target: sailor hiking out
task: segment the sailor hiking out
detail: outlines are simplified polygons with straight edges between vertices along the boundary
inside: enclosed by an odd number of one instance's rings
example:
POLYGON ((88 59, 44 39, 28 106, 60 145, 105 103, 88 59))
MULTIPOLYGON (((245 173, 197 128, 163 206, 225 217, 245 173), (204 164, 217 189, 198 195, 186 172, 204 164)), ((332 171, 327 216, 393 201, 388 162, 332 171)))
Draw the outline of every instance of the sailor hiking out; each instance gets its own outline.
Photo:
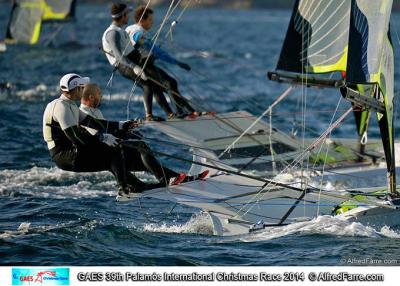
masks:
POLYGON ((79 110, 75 101, 81 98, 83 85, 89 83, 89 78, 83 78, 76 74, 70 73, 62 77, 60 81, 60 87, 62 95, 48 104, 45 110, 43 118, 43 135, 46 142, 52 158, 58 167, 64 170, 78 172, 95 172, 108 170, 112 172, 116 179, 119 186, 120 193, 126 193, 136 191, 128 185, 123 154, 118 146, 118 140, 113 134, 120 132, 125 132, 134 126, 136 122, 130 121, 125 121, 115 122, 96 119, 79 110), (101 131, 94 136, 81 126, 86 126, 101 131))
MULTIPOLYGON (((168 93, 176 108, 176 115, 179 117, 184 117, 185 115, 198 116, 199 114, 180 93, 176 79, 171 76, 162 69, 155 65, 155 60, 159 59, 165 62, 177 65, 183 69, 190 71, 191 67, 187 64, 179 61, 157 46, 149 39, 146 38, 145 33, 151 29, 153 25, 153 18, 154 10, 144 6, 140 6, 135 10, 134 17, 135 24, 131 25, 126 28, 126 32, 129 34, 129 38, 132 44, 140 53, 140 59, 139 63, 142 67, 146 64, 145 68, 146 74, 157 82, 154 93, 161 97, 163 92, 167 92, 168 93)), ((172 111, 166 107, 162 107, 170 119, 173 116, 172 111)))
MULTIPOLYGON (((161 187, 165 187, 167 183, 173 185, 181 183, 181 182, 196 179, 193 177, 188 176, 185 174, 179 174, 168 168, 162 166, 154 156, 152 151, 148 145, 141 140, 142 136, 136 129, 131 129, 127 132, 117 132, 116 135, 121 141, 124 155, 127 180, 136 190, 147 190, 161 187), (158 179, 159 183, 153 184, 146 184, 134 176, 131 172, 136 172, 141 171, 149 172, 155 176, 158 179)), ((97 119, 105 119, 99 107, 101 102, 101 91, 98 85, 91 83, 85 85, 83 90, 80 108, 81 111, 97 119)), ((96 133, 99 131, 93 129, 88 131, 92 133, 96 133)))
POLYGON ((102 44, 104 52, 110 64, 120 72, 124 77, 136 82, 143 90, 143 99, 145 108, 146 118, 149 120, 158 119, 157 117, 153 117, 152 108, 153 95, 154 96, 159 105, 168 113, 173 114, 165 98, 162 94, 153 92, 157 88, 155 85, 146 75, 146 74, 139 65, 140 59, 141 57, 139 51, 130 43, 129 36, 122 27, 128 23, 128 15, 131 10, 127 5, 121 3, 113 4, 111 7, 112 24, 105 31, 102 38, 102 44))

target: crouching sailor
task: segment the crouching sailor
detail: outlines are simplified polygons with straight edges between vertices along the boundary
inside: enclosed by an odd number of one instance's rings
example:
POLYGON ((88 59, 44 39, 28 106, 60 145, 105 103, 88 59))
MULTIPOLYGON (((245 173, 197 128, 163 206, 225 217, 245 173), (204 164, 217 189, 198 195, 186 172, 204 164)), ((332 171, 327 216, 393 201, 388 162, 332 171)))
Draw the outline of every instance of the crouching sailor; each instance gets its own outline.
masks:
POLYGON ((62 95, 48 104, 45 110, 43 118, 43 133, 44 139, 47 143, 51 157, 58 167, 66 171, 83 172, 111 171, 116 178, 119 188, 119 194, 125 194, 142 191, 127 184, 127 177, 124 160, 124 155, 119 146, 118 140, 113 134, 128 130, 136 124, 131 121, 122 121, 118 122, 96 119, 79 110, 75 102, 80 99, 85 84, 89 83, 89 78, 82 77, 76 74, 71 73, 62 77, 60 81, 60 87, 62 95), (101 131, 94 135, 91 134, 81 126, 85 126, 101 131))
MULTIPOLYGON (((127 132, 119 132, 115 135, 121 139, 121 145, 124 155, 127 180, 129 184, 134 186, 135 189, 146 190, 160 187, 164 187, 168 184, 174 185, 191 180, 204 178, 209 172, 205 172, 195 177, 186 176, 186 174, 179 174, 168 168, 161 165, 154 155, 152 150, 144 141, 140 140, 143 136, 136 130, 130 130, 127 132), (143 182, 134 176, 131 172, 136 172, 141 171, 149 172, 155 176, 160 183, 150 184, 143 182)), ((101 91, 98 85, 91 83, 87 83, 83 89, 80 108, 81 111, 97 119, 105 119, 99 107, 101 102, 101 91)), ((92 134, 96 134, 97 130, 85 127, 92 134)))

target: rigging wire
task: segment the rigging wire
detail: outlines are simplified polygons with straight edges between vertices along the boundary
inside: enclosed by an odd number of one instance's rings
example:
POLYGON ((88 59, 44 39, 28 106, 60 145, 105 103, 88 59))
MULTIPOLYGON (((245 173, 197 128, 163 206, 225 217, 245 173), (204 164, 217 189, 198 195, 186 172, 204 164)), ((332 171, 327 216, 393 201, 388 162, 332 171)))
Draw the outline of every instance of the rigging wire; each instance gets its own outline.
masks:
MULTIPOLYGON (((322 174, 320 182, 320 189, 318 197, 318 201, 320 202, 321 196, 321 192, 323 184, 324 177, 324 173, 327 159, 329 150, 329 146, 326 143, 327 139, 330 138, 332 133, 329 133, 329 135, 320 146, 320 148, 317 154, 317 159, 319 156, 320 152, 322 149, 324 144, 326 144, 326 150, 325 156, 322 168, 322 174)), ((336 115, 336 110, 331 119, 330 125, 331 125, 336 115)), ((342 97, 339 97, 339 100, 337 106, 337 108, 338 110, 342 97)), ((318 206, 317 211, 317 217, 319 214, 320 208, 318 206)), ((314 163, 313 168, 314 169, 316 164, 317 163, 314 163)))
MULTIPOLYGON (((340 118, 329 128, 312 144, 303 152, 298 160, 294 160, 292 166, 293 167, 297 164, 299 164, 303 167, 302 162, 304 162, 304 157, 308 155, 310 150, 319 144, 320 144, 321 139, 325 138, 332 130, 338 126, 351 111, 351 109, 350 109, 344 114, 343 114, 341 118, 340 118)), ((262 189, 268 188, 270 189, 276 185, 269 186, 271 185, 269 184, 264 187, 264 185, 262 189)), ((301 189, 303 189, 303 186, 308 184, 306 181, 304 185, 304 181, 303 180, 301 181, 302 185, 301 189)), ((285 168, 280 174, 287 172, 285 168)), ((303 178, 304 176, 303 170, 300 177, 303 178)), ((251 206, 250 209, 254 207, 255 206, 251 206)), ((247 213, 246 211, 245 214, 247 213)))
MULTIPOLYGON (((169 12, 172 8, 175 0, 172 0, 170 5, 165 16, 162 21, 159 28, 156 33, 147 57, 141 69, 142 69, 143 73, 149 61, 155 46, 157 42, 163 28, 167 20, 167 17, 169 12)), ((136 88, 140 75, 138 75, 135 80, 134 86, 132 88, 129 98, 127 106, 127 118, 129 121, 130 116, 129 115, 131 98, 133 93, 136 88)), ((143 12, 142 16, 142 18, 144 14, 143 12)))
MULTIPOLYGON (((280 172, 280 174, 282 174, 286 172, 290 167, 294 167, 295 165, 300 164, 303 162, 304 157, 307 156, 310 151, 321 143, 321 140, 325 138, 330 132, 341 124, 341 123, 347 116, 352 110, 352 108, 348 110, 327 129, 311 144, 295 159, 293 161, 289 166, 280 172)), ((262 195, 262 191, 267 188, 268 188, 270 191, 272 187, 277 186, 270 183, 268 183, 263 186, 260 190, 259 194, 260 194, 262 195)), ((247 205, 254 202, 254 201, 249 200, 248 204, 247 205)), ((249 206, 249 210, 255 206, 256 205, 251 205, 253 206, 249 206)), ((257 200, 258 195, 254 196, 257 200)), ((248 212, 244 212, 245 215, 248 212)), ((239 215, 239 212, 238 214, 235 215, 239 215)))
MULTIPOLYGON (((151 145, 161 145, 168 146, 168 148, 180 148, 178 147, 195 148, 201 150, 212 152, 215 152, 215 150, 210 148, 202 147, 201 146, 182 143, 172 142, 174 141, 163 140, 159 138, 155 138, 147 137, 142 136, 142 140, 151 143, 151 145)), ((294 152, 290 154, 284 155, 280 154, 280 157, 283 157, 282 161, 286 161, 293 158, 294 156, 298 156, 302 154, 302 150, 297 152, 294 152)), ((224 161, 218 160, 212 157, 209 157, 203 154, 204 155, 198 155, 198 157, 202 158, 208 161, 216 163, 226 164, 224 161)), ((274 161, 262 158, 258 158, 258 161, 260 161, 264 164, 272 163, 274 161)), ((248 158, 251 154, 247 155, 243 154, 235 154, 236 157, 243 158, 248 158)), ((341 174, 341 175, 354 178, 363 178, 365 177, 346 174, 341 174)), ((336 166, 339 163, 345 163, 349 161, 345 159, 341 161, 339 160, 334 161, 336 166)), ((328 173, 340 174, 331 170, 324 170, 328 173)), ((312 172, 318 172, 316 166, 312 172)), ((274 162, 280 162, 279 160, 274 162)), ((367 165, 372 165, 368 163, 367 165)))
MULTIPOLYGON (((304 91, 303 89, 302 102, 303 100, 302 106, 302 110, 303 118, 302 116, 303 122, 303 154, 305 151, 305 126, 306 116, 305 116, 307 105, 307 91, 304 91)), ((304 85, 307 85, 307 74, 306 72, 306 78, 305 80, 306 84, 304 85)), ((331 133, 327 134, 325 135, 330 137, 331 133)), ((270 118, 272 118, 271 111, 270 113, 270 118)), ((301 163, 302 165, 302 171, 303 169, 303 163, 301 163)), ((305 185, 307 185, 307 182, 304 182, 305 185)), ((325 138, 326 141, 326 136, 325 138)), ((325 161, 324 164, 326 161, 325 159, 325 161)), ((304 90, 304 87, 303 88, 304 90)), ((271 110, 272 112, 272 109, 271 110)), ((308 167, 307 168, 308 170, 308 167)))
POLYGON ((291 86, 279 97, 264 111, 262 115, 257 118, 246 130, 241 133, 239 137, 232 142, 219 156, 220 157, 222 157, 225 153, 229 152, 240 139, 245 135, 265 116, 270 112, 271 112, 272 108, 276 106, 279 103, 286 97, 288 96, 293 89, 293 87, 291 86))

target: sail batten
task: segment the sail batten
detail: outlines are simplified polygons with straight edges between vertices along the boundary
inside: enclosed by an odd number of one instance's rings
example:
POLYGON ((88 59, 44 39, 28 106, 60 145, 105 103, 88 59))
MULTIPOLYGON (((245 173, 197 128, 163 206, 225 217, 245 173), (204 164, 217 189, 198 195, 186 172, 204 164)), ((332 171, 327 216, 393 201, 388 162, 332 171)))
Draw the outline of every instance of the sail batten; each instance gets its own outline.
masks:
POLYGON ((316 74, 342 71, 346 71, 347 59, 347 49, 350 15, 350 2, 347 0, 297 0, 292 15, 277 67, 278 71, 298 73, 312 73, 316 74))

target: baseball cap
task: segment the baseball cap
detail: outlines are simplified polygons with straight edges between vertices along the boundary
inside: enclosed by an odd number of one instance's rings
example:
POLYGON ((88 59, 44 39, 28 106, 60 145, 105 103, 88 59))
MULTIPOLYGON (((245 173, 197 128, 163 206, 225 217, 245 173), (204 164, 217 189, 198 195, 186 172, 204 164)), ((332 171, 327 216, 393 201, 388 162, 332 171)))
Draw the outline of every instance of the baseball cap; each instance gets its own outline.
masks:
POLYGON ((113 19, 122 17, 125 13, 128 13, 132 11, 132 8, 123 3, 113 3, 111 7, 111 15, 113 19))
POLYGON ((60 88, 61 90, 66 92, 70 91, 75 88, 79 86, 82 86, 90 82, 90 78, 88 77, 82 77, 79 75, 74 73, 70 73, 63 76, 60 81, 60 88))

